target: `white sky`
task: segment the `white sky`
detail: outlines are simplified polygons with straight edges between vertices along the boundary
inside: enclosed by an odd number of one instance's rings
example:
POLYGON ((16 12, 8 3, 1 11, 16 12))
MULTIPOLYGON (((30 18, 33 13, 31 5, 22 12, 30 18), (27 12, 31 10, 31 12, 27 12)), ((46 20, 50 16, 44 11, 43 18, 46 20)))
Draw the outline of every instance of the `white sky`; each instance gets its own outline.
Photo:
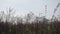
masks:
MULTIPOLYGON (((45 9, 45 5, 47 5, 47 14, 48 12, 47 16, 49 19, 51 15, 52 17, 53 11, 56 6, 60 1, 60 0, 0 0, 0 10, 6 10, 6 8, 10 8, 8 7, 15 8, 17 13, 17 14, 24 15, 28 13, 30 11, 31 11, 37 15, 38 13, 44 13, 45 9)), ((60 8, 58 8, 57 13, 59 13, 60 9, 59 11, 60 8)), ((43 15, 44 15, 45 14, 43 14, 43 15)))

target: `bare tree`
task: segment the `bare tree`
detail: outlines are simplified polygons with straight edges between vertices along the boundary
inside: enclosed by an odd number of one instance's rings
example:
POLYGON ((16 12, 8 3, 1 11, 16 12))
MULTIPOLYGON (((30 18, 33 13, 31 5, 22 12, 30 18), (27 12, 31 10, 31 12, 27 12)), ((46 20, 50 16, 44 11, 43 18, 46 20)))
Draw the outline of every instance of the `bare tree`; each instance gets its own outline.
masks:
POLYGON ((6 21, 10 21, 12 16, 15 17, 13 16, 15 12, 16 11, 12 8, 9 8, 7 11, 6 17, 6 21))
POLYGON ((31 12, 29 13, 28 13, 26 17, 24 18, 26 18, 26 22, 30 22, 30 21, 34 15, 35 14, 31 12))
POLYGON ((5 19, 5 13, 6 12, 2 11, 0 13, 0 21, 3 21, 4 23, 5 19))
POLYGON ((51 21, 52 20, 55 20, 53 19, 55 16, 55 12, 56 14, 58 7, 59 9, 60 4, 59 2, 54 10, 52 17, 51 21))

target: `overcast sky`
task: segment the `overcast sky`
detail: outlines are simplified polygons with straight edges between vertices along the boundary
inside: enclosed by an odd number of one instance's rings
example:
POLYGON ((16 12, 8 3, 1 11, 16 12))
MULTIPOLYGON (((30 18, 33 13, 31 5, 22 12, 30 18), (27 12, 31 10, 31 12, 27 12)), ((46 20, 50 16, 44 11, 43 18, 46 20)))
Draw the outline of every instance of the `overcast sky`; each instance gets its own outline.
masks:
MULTIPOLYGON (((49 19, 51 15, 52 16, 54 9, 56 6, 60 1, 60 0, 0 0, 0 10, 5 10, 10 7, 15 9, 17 14, 24 15, 28 13, 30 12, 28 11, 31 11, 37 15, 39 13, 43 13, 44 16, 45 10, 45 5, 47 5, 47 16, 49 19)), ((60 9, 59 11, 60 8, 60 6, 57 11, 58 15, 59 13, 60 9)))

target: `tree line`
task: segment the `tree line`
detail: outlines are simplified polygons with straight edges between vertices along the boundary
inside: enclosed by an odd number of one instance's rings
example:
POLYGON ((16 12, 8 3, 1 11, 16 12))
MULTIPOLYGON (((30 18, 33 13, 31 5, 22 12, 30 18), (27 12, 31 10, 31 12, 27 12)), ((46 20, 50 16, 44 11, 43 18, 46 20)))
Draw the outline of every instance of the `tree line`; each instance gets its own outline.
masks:
POLYGON ((59 22, 58 17, 57 19, 54 15, 57 10, 57 9, 60 5, 60 4, 59 2, 57 6, 54 10, 54 12, 51 20, 50 20, 46 18, 45 17, 45 16, 40 17, 36 16, 34 16, 34 13, 30 12, 32 13, 27 14, 27 16, 25 16, 25 21, 24 19, 19 17, 15 17, 13 16, 15 12, 13 9, 9 8, 9 11, 8 9, 6 13, 3 11, 0 12, 0 34, 60 34, 60 20, 59 22), (33 19, 34 17, 34 21, 33 19), (33 20, 33 21, 32 22, 32 20, 33 20))

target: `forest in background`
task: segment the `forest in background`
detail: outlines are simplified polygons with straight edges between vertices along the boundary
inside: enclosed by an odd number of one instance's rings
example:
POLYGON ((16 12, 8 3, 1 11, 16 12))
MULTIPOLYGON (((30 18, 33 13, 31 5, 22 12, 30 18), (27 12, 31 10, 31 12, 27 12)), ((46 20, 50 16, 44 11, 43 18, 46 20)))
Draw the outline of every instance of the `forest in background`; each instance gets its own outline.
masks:
MULTIPOLYGON (((59 2, 54 10, 54 12, 51 19, 50 20, 48 19, 44 16, 40 17, 41 16, 34 16, 34 13, 31 12, 27 14, 24 18, 20 17, 14 16, 15 10, 10 8, 9 7, 9 11, 8 9, 6 13, 4 11, 0 11, 0 34, 60 34, 60 22, 59 18, 55 16, 55 14, 57 10, 58 7, 59 9, 60 4, 59 2)), ((46 9, 46 11, 47 11, 47 10, 46 9)))

